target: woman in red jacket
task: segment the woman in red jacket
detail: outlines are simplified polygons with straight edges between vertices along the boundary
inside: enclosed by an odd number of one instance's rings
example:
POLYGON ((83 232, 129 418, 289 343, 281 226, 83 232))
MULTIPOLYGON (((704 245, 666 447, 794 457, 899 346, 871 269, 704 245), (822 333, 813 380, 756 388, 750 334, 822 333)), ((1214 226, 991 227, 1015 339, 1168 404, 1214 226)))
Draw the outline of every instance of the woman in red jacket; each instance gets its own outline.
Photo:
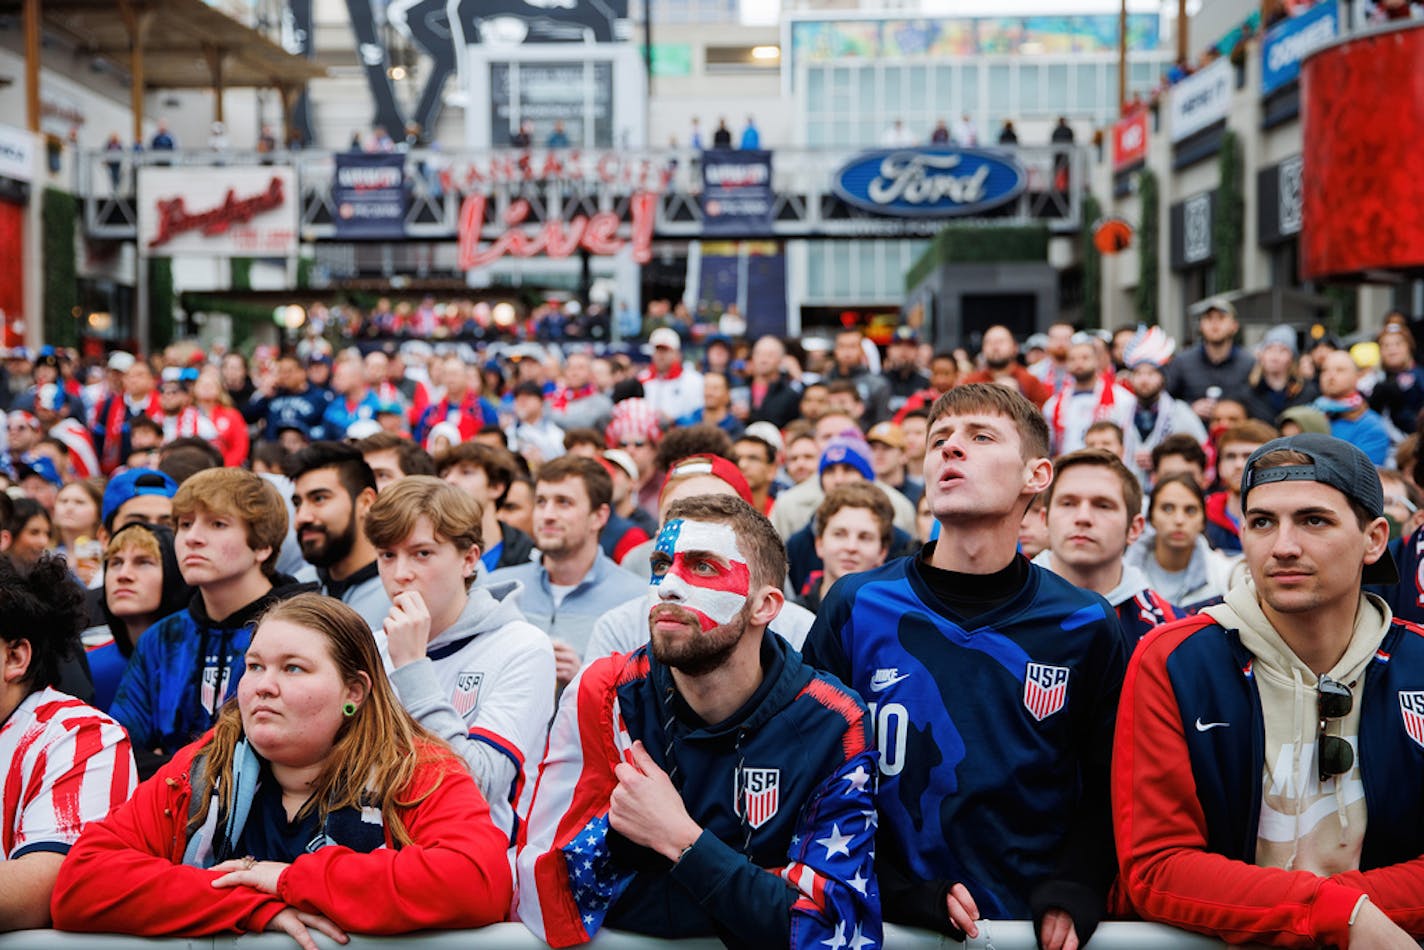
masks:
POLYGON ((193 390, 195 409, 212 422, 217 431, 214 444, 222 454, 225 467, 239 467, 246 461, 249 451, 249 434, 247 425, 240 411, 236 409, 224 385, 218 368, 210 366, 200 371, 193 390))
POLYGON ((408 715, 394 695, 367 625, 352 609, 334 599, 308 593, 279 603, 262 618, 252 638, 236 699, 225 705, 212 732, 182 751, 109 817, 87 829, 62 866, 51 904, 56 929, 161 936, 281 930, 313 950, 312 929, 345 943, 345 932, 390 934, 440 928, 473 928, 504 919, 513 893, 506 837, 490 822, 487 805, 460 759, 408 715))

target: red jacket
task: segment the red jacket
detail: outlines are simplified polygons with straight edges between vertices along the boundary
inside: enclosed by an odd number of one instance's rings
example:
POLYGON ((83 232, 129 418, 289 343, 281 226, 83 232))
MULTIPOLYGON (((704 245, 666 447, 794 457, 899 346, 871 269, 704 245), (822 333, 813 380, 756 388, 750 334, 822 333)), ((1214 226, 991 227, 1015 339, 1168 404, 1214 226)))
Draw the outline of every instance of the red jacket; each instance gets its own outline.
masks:
POLYGON ((149 936, 188 936, 262 931, 284 907, 322 914, 348 932, 391 935, 428 929, 470 929, 503 920, 511 903, 513 882, 507 854, 507 837, 490 822, 487 804, 460 760, 449 754, 420 766, 403 800, 417 798, 440 777, 440 786, 400 815, 414 842, 396 850, 387 834, 387 847, 365 854, 334 845, 299 857, 281 875, 276 896, 249 887, 213 888, 216 871, 182 865, 192 787, 188 767, 207 736, 183 749, 106 819, 89 825, 63 864, 50 903, 56 929, 149 936))

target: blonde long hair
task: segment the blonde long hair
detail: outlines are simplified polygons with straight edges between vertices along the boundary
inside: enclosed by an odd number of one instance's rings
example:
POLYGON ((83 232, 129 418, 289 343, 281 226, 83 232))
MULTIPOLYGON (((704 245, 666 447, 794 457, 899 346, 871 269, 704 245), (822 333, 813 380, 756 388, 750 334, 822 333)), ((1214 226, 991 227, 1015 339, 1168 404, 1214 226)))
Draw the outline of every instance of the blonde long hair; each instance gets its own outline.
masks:
MULTIPOLYGON (((362 672, 370 679, 370 692, 354 714, 342 722, 300 818, 315 810, 323 823, 330 811, 362 807, 366 791, 373 792, 393 841, 400 847, 413 841, 398 812, 419 804, 439 787, 440 777, 424 790, 410 788, 418 767, 431 761, 457 760, 444 742, 417 723, 401 705, 387 677, 369 626, 353 609, 338 600, 315 593, 307 593, 276 603, 261 616, 254 630, 271 621, 280 620, 315 631, 325 638, 329 651, 345 682, 359 681, 362 672)), ((195 777, 194 792, 203 808, 189 823, 190 835, 203 825, 216 780, 220 814, 231 813, 232 771, 235 749, 244 736, 238 701, 234 697, 221 708, 211 740, 200 750, 208 759, 202 774, 195 777)))

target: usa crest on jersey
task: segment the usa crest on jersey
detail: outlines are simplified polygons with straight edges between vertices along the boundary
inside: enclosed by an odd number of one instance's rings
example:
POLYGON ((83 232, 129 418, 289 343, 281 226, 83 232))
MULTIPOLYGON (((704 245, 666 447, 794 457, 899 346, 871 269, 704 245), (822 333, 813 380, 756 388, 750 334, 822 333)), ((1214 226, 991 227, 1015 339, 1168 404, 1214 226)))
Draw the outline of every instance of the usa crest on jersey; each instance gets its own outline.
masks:
POLYGON ((200 700, 203 708, 209 712, 216 712, 220 698, 217 694, 217 687, 220 671, 218 666, 208 665, 203 668, 201 680, 200 700))
POLYGON ((1424 748, 1424 691, 1399 691, 1400 711, 1407 734, 1417 744, 1424 748))
POLYGON ((1070 672, 1068 667, 1048 665, 1030 662, 1026 669, 1023 701, 1025 706, 1035 719, 1041 721, 1062 709, 1066 702, 1066 691, 1070 672))
POLYGON ((483 678, 483 672, 463 671, 457 675, 451 701, 453 707, 463 717, 468 715, 477 705, 480 686, 483 678))
POLYGON ((734 798, 736 814, 745 818, 748 825, 754 829, 761 827, 777 813, 779 806, 779 768, 742 767, 736 772, 734 798))

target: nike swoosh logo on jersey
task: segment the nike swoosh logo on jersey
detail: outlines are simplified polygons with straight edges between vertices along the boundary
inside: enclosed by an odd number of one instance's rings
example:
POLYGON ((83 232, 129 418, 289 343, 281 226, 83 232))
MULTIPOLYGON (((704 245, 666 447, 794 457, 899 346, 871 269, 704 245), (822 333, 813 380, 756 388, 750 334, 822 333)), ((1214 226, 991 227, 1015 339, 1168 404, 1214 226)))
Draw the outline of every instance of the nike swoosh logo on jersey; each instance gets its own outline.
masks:
POLYGON ((1230 725, 1229 722, 1214 722, 1204 723, 1199 716, 1195 723, 1195 727, 1198 732, 1205 732, 1218 727, 1226 727, 1230 725))
POLYGON ((879 692, 907 678, 911 674, 898 674, 898 668, 877 669, 869 686, 872 692, 879 692))

